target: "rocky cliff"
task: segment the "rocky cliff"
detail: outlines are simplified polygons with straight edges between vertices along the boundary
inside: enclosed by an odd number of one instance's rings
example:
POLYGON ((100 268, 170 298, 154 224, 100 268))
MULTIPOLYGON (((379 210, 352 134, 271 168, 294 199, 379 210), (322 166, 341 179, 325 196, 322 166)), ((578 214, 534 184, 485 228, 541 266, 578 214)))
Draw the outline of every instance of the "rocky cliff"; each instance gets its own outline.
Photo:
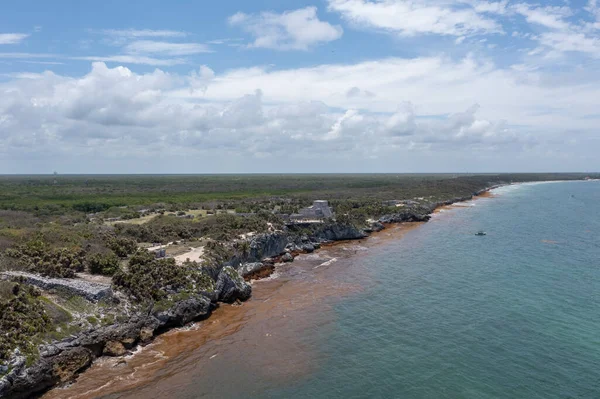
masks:
POLYGON ((146 314, 133 316, 127 321, 86 331, 58 342, 40 347, 40 358, 31 367, 26 367, 25 359, 16 356, 11 363, 12 370, 0 380, 0 397, 19 398, 27 398, 37 393, 42 392, 55 385, 69 381, 78 373, 85 369, 98 357, 103 355, 114 356, 122 355, 139 343, 148 342, 155 334, 171 327, 182 326, 190 322, 203 319, 209 316, 214 306, 208 297, 200 296, 177 302, 167 310, 150 310, 146 314))
POLYGON ((276 232, 274 233, 262 234, 258 235, 251 240, 250 247, 250 252, 247 261, 252 262, 259 261, 263 259, 279 255, 283 253, 288 243, 289 238, 287 232, 276 232))

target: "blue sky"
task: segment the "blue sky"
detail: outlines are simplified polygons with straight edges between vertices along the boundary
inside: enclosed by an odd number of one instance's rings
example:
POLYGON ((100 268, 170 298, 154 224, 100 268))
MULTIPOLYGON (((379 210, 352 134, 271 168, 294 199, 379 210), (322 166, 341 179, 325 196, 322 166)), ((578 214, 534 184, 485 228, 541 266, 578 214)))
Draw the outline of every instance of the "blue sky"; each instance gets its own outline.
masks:
POLYGON ((0 173, 176 173, 261 172, 376 172, 546 171, 599 170, 600 132, 600 3, 593 0, 540 2, 464 0, 364 0, 172 2, 156 1, 105 1, 99 4, 77 1, 22 1, 3 1, 0 21, 0 173))

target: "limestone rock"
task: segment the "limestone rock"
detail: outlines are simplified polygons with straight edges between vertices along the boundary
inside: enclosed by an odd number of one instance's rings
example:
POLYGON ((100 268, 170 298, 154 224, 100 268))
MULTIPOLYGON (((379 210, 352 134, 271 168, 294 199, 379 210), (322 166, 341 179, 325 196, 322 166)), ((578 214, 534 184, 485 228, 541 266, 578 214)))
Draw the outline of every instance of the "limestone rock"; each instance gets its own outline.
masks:
POLYGON ((274 232, 276 233, 260 234, 253 238, 250 244, 250 252, 248 258, 249 261, 259 261, 263 258, 277 256, 284 252, 285 249, 288 244, 288 235, 283 232, 274 232))
POLYGON ((382 223, 376 221, 371 224, 371 229, 376 232, 382 231, 385 227, 382 223))
POLYGON ((121 342, 117 341, 110 341, 106 343, 106 344, 103 351, 103 355, 110 356, 121 356, 125 354, 126 350, 124 346, 121 342))
POLYGON ((26 272, 8 271, 1 274, 10 279, 24 278, 27 284, 36 286, 45 290, 55 290, 65 292, 71 295, 77 295, 86 298, 87 300, 96 302, 101 299, 112 297, 113 293, 110 284, 94 283, 76 279, 58 278, 49 278, 26 272))
POLYGON ((207 317, 211 313, 212 308, 210 299, 203 296, 198 296, 177 303, 172 307, 164 311, 155 312, 154 316, 160 321, 160 327, 182 326, 192 321, 207 317))
POLYGON ((67 351, 63 351, 60 355, 56 356, 53 362, 52 369, 52 374, 62 382, 68 381, 74 377, 76 373, 90 365, 93 359, 93 354, 89 349, 81 347, 73 348, 67 351))
POLYGON ((261 270, 264 266, 262 262, 254 262, 250 263, 245 263, 241 265, 238 269, 238 273, 243 277, 245 277, 249 275, 251 275, 261 270))
POLYGON ((378 220, 381 223, 391 223, 412 222, 424 222, 428 221, 431 217, 430 215, 424 214, 415 213, 411 211, 406 211, 397 213, 383 216, 378 220))
POLYGON ((332 223, 326 223, 321 226, 313 235, 313 239, 318 240, 322 242, 327 241, 332 241, 349 240, 365 238, 367 235, 363 232, 358 229, 354 226, 350 224, 332 223))
POLYGON ((139 338, 140 336, 140 341, 144 343, 148 342, 152 339, 154 334, 154 330, 148 327, 145 327, 140 330, 139 338))
POLYGON ((133 348, 137 340, 136 338, 131 337, 127 337, 121 341, 121 343, 126 349, 130 349, 133 348))
POLYGON ((221 271, 218 277, 217 283, 216 285, 217 297, 219 301, 227 303, 232 303, 237 300, 246 301, 251 295, 252 289, 250 285, 246 283, 236 270, 229 266, 225 266, 221 271))
POLYGON ((307 244, 302 245, 301 250, 307 253, 311 253, 314 252, 315 248, 313 244, 309 243, 305 243, 307 244))

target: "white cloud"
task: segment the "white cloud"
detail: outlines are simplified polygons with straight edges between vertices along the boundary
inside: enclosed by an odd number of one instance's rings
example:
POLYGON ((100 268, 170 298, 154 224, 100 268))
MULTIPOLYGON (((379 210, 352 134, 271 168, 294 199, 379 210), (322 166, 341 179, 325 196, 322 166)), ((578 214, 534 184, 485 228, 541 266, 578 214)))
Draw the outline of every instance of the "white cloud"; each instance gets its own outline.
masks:
POLYGON ((158 66, 171 66, 185 64, 189 62, 181 58, 158 58, 141 55, 136 55, 128 54, 124 55, 90 56, 67 56, 54 54, 36 53, 0 52, 0 59, 15 59, 24 62, 51 65, 58 65, 64 63, 57 61, 28 61, 38 59, 64 59, 80 61, 106 62, 128 64, 132 64, 158 66))
POLYGON ((327 22, 319 20, 316 7, 308 7, 279 14, 268 12, 253 15, 238 13, 229 18, 229 23, 234 26, 239 26, 256 38, 248 47, 265 48, 283 50, 306 50, 314 46, 339 39, 344 32, 339 25, 332 25, 327 22))
POLYGON ((330 10, 340 13, 346 20, 358 26, 387 31, 404 36, 411 36, 429 34, 460 36, 478 34, 503 33, 501 25, 494 20, 482 14, 495 9, 500 9, 499 5, 490 6, 490 2, 479 10, 468 7, 453 7, 457 5, 447 1, 439 2, 418 0, 328 0, 330 10))
POLYGON ((54 54, 40 53, 34 53, 12 52, 0 52, 0 58, 17 59, 21 59, 44 58, 54 58, 59 56, 54 54))
POLYGON ((595 17, 597 22, 600 22, 600 3, 596 0, 589 0, 587 6, 584 8, 595 17))
POLYGON ((504 15, 508 13, 508 0, 490 2, 481 0, 475 0, 473 1, 467 1, 467 3, 471 4, 477 13, 489 13, 493 14, 504 15))
MULTIPOLYGON (((91 31, 106 36, 103 42, 113 46, 121 47, 121 54, 77 56, 69 57, 70 59, 79 60, 122 63, 127 64, 140 64, 155 66, 171 66, 184 64, 190 62, 183 58, 173 58, 171 57, 189 56, 212 51, 207 45, 200 43, 192 43, 188 42, 182 43, 169 40, 187 37, 187 33, 182 31, 141 29, 107 29, 98 31, 91 31), (160 40, 149 40, 151 39, 162 39, 160 40)), ((84 48, 91 48, 89 41, 82 42, 84 48)))
MULTIPOLYGON (((101 147, 103 152, 126 157, 183 151, 188 154, 209 152, 230 153, 246 156, 286 153, 290 147, 298 154, 327 154, 335 151, 337 157, 386 151, 399 146, 408 146, 408 140, 415 143, 450 143, 459 140, 464 143, 479 142, 482 137, 500 134, 492 130, 493 122, 476 118, 473 110, 467 118, 451 117, 438 125, 420 119, 413 106, 405 102, 394 113, 382 114, 352 108, 341 111, 332 108, 320 101, 302 101, 282 102, 270 97, 268 106, 264 100, 265 94, 259 89, 225 101, 197 101, 176 96, 174 90, 190 85, 189 78, 158 71, 146 74, 137 74, 124 67, 109 68, 104 63, 94 63, 91 72, 80 78, 61 77, 50 72, 41 74, 14 76, 15 80, 0 84, 0 146, 6 154, 27 154, 46 151, 90 153, 101 147)), ((209 87, 218 77, 206 66, 197 75, 207 79, 209 87)))
POLYGON ((542 46, 545 46, 559 52, 577 52, 586 53, 596 58, 600 58, 600 37, 591 37, 583 33, 565 31, 567 32, 547 32, 539 35, 539 41, 542 46))
POLYGON ((1 76, 9 77, 15 79, 41 79, 45 76, 42 74, 36 73, 32 73, 22 72, 20 73, 9 73, 0 75, 1 76))
POLYGON ((187 61, 179 58, 173 59, 162 59, 138 55, 111 55, 109 56, 88 56, 70 57, 70 59, 77 60, 100 62, 125 63, 126 64, 138 64, 156 66, 169 66, 185 64, 187 61))
POLYGON ((362 90, 358 87, 355 86, 351 88, 346 92, 346 96, 349 98, 358 98, 362 97, 369 98, 375 97, 375 94, 367 90, 362 90))
POLYGON ((211 50, 207 45, 198 43, 176 43, 160 41, 138 40, 139 41, 134 41, 128 44, 124 47, 124 51, 128 53, 149 54, 154 54, 170 56, 175 56, 190 55, 211 52, 211 50))
POLYGON ((123 37, 128 38, 145 38, 149 37, 156 38, 176 38, 188 36, 186 32, 169 30, 157 30, 143 29, 139 30, 133 29, 106 29, 99 32, 109 36, 123 37))
POLYGON ((29 36, 29 34, 15 33, 0 33, 0 45, 7 44, 18 44, 22 42, 23 40, 29 36))
POLYGON ((64 65, 64 63, 63 62, 53 61, 34 61, 26 60, 22 60, 18 62, 24 63, 42 65, 64 65))
MULTIPOLYGON (((516 37, 528 38, 539 42, 539 47, 527 51, 528 55, 538 57, 538 62, 542 62, 548 65, 552 65, 560 59, 567 62, 566 53, 578 53, 586 57, 600 58, 600 36, 597 30, 600 29, 600 22, 589 22, 583 19, 573 20, 576 12, 567 5, 563 6, 543 6, 526 3, 519 3, 509 6, 511 12, 523 16, 526 22, 530 24, 535 34, 512 34, 516 37)), ((596 0, 589 0, 587 7, 580 11, 587 11, 593 19, 598 20, 599 13, 596 0)))
POLYGON ((554 7, 550 6, 546 7, 538 7, 523 3, 512 6, 512 9, 517 13, 523 15, 530 24, 535 24, 543 26, 547 28, 562 30, 569 28, 569 23, 564 20, 564 18, 571 16, 572 12, 568 7, 554 7))
POLYGON ((158 157, 226 160, 250 164, 257 159, 284 157, 287 165, 297 165, 300 171, 306 159, 326 159, 330 162, 339 162, 343 159, 394 159, 399 153, 441 157, 473 151, 491 156, 500 152, 510 156, 560 140, 563 130, 579 131, 583 141, 594 135, 595 125, 582 116, 595 113, 594 100, 600 93, 597 86, 560 87, 517 80, 522 73, 539 73, 519 68, 500 70, 468 57, 457 63, 442 58, 400 59, 395 58, 349 65, 323 65, 318 67, 277 71, 268 71, 258 68, 235 70, 220 74, 205 66, 187 77, 158 70, 139 75, 124 67, 109 68, 103 63, 94 63, 91 71, 82 77, 65 77, 51 73, 14 75, 12 80, 0 84, 0 158, 31 157, 90 157, 147 162, 158 157), (553 108, 551 119, 539 111, 545 107, 553 108), (372 97, 357 94, 372 92, 372 97))

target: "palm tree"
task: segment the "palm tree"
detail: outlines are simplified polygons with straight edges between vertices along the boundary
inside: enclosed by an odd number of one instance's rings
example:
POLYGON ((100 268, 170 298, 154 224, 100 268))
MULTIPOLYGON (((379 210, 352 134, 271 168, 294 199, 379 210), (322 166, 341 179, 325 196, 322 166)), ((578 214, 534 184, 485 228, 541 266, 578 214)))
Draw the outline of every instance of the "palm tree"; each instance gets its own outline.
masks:
POLYGON ((241 259, 242 263, 246 262, 250 254, 251 247, 249 242, 246 240, 242 240, 244 241, 239 241, 235 243, 235 247, 236 255, 241 259))

